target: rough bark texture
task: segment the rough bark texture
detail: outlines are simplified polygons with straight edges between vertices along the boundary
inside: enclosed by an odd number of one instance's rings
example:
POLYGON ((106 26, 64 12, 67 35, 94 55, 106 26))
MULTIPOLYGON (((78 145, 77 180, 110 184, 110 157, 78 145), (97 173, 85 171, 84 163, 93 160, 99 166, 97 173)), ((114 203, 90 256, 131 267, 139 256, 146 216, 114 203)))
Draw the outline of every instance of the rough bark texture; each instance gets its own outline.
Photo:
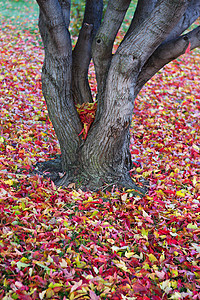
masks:
POLYGON ((85 102, 93 102, 88 80, 88 70, 91 58, 91 41, 93 26, 92 24, 84 23, 80 31, 79 38, 77 42, 76 46, 73 52, 73 56, 72 81, 72 90, 74 101, 75 103, 82 104, 85 102))
POLYGON ((87 0, 86 2, 84 18, 83 22, 75 48, 73 51, 72 79, 72 90, 74 102, 81 104, 85 102, 93 102, 88 80, 88 70, 89 66, 92 56, 92 43, 101 22, 103 7, 103 0, 87 0))
POLYGON ((120 27, 122 23, 127 10, 130 4, 131 0, 110 0, 105 14, 104 19, 95 37, 92 48, 92 54, 95 67, 97 83, 98 93, 98 102, 99 102, 97 114, 97 119, 99 118, 103 110, 104 94, 106 84, 106 80, 110 64, 112 57, 112 50, 114 41, 120 27))
POLYGON ((100 174, 106 177, 106 170, 108 170, 111 177, 116 174, 122 178, 128 176, 127 172, 130 167, 129 158, 129 130, 134 104, 134 91, 137 78, 142 66, 149 57, 167 35, 173 27, 172 20, 175 25, 178 20, 177 12, 184 11, 185 2, 181 3, 172 1, 165 1, 160 4, 152 13, 148 19, 137 29, 136 33, 132 32, 122 43, 113 58, 110 66, 106 83, 106 88, 104 98, 104 105, 100 120, 94 125, 83 147, 84 155, 83 154, 84 165, 89 165, 87 169, 96 174, 100 174), (171 14, 169 18, 169 11, 171 14), (91 162, 93 162, 90 168, 91 162))
POLYGON ((48 111, 61 147, 61 157, 54 161, 48 162, 41 167, 42 171, 46 169, 50 170, 52 176, 59 185, 66 185, 70 183, 80 181, 82 185, 95 189, 105 186, 111 186, 116 185, 135 189, 141 194, 145 193, 146 188, 133 182, 130 176, 130 171, 132 164, 129 148, 129 131, 132 118, 135 97, 144 84, 164 65, 184 52, 190 44, 192 50, 200 45, 200 33, 199 27, 182 36, 178 35, 184 31, 186 25, 196 18, 199 13, 199 2, 195 0, 165 0, 161 1, 151 0, 139 0, 130 28, 116 53, 112 56, 112 49, 115 38, 127 10, 130 4, 130 0, 110 0, 107 9, 102 25, 100 25, 102 10, 102 0, 90 0, 86 1, 85 13, 82 27, 73 53, 68 29, 70 1, 66 0, 37 0, 40 7, 40 17, 39 26, 45 49, 45 58, 42 75, 43 93, 47 103, 48 111), (92 101, 92 99, 87 77, 91 55, 93 56, 98 84, 98 109, 95 120, 85 141, 79 136, 82 126, 75 108, 74 101, 80 103, 92 101))
POLYGON ((63 169, 68 173, 70 172, 71 168, 77 160, 77 154, 80 143, 80 139, 78 135, 82 128, 81 122, 80 121, 71 96, 71 80, 72 58, 72 49, 71 42, 68 30, 67 30, 64 16, 62 12, 62 7, 54 1, 50 0, 48 1, 38 1, 40 7, 39 26, 45 49, 45 58, 42 73, 42 89, 47 105, 48 111, 61 147, 63 169))
POLYGON ((198 47, 200 47, 200 26, 199 26, 187 34, 181 36, 176 39, 172 40, 167 43, 165 43, 157 48, 156 50, 152 55, 147 61, 143 67, 138 77, 136 86, 135 91, 135 98, 139 92, 147 81, 154 75, 165 65, 171 61, 175 59, 181 55, 184 54, 187 48, 190 47, 190 51, 198 47))
POLYGON ((138 0, 137 6, 132 20, 129 28, 126 34, 125 38, 130 35, 131 32, 138 26, 144 22, 147 17, 149 17, 156 5, 158 1, 159 0, 151 0, 153 1, 145 0, 138 0))
POLYGON ((174 39, 179 37, 191 24, 195 22, 200 15, 200 1, 198 0, 192 0, 190 1, 189 2, 187 8, 180 20, 167 37, 165 41, 166 42, 167 42, 174 39))

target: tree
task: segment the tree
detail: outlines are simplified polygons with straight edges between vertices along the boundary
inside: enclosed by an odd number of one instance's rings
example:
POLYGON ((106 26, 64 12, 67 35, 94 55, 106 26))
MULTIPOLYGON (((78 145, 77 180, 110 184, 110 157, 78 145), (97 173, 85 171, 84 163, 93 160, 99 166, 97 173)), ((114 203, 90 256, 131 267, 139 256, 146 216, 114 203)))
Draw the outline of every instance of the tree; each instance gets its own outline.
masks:
POLYGON ((132 164, 129 148, 129 130, 131 122, 135 98, 145 83, 159 70, 166 64, 186 52, 187 49, 193 49, 200 46, 200 25, 186 34, 182 33, 200 16, 200 0, 138 0, 136 8, 129 28, 115 54, 112 54, 113 43, 130 4, 131 0, 109 0, 104 17, 101 24, 103 5, 103 0, 86 0, 84 17, 76 45, 73 52, 70 35, 68 28, 70 20, 70 0, 36 0, 40 8, 39 27, 45 50, 45 57, 42 72, 42 88, 50 117, 60 144, 61 152, 61 159, 47 162, 40 168, 60 171, 62 167, 62 175, 57 176, 56 181, 58 185, 67 185, 72 182, 80 181, 84 185, 92 189, 101 187, 105 184, 122 186, 135 189, 143 194, 145 188, 134 184, 130 176, 132 164), (94 63, 98 88, 97 100, 98 104, 95 120, 88 133, 87 137, 84 141, 81 134, 83 127, 74 104, 93 101, 88 81, 88 69, 92 57, 94 63))

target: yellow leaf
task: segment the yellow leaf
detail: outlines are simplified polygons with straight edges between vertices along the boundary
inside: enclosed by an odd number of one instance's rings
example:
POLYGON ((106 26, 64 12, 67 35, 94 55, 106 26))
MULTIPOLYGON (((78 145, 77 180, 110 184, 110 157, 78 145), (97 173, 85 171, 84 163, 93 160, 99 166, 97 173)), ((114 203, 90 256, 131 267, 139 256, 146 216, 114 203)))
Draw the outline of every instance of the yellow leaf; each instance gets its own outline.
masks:
POLYGON ((116 261, 113 261, 117 267, 121 269, 126 272, 129 272, 130 274, 130 272, 127 267, 126 268, 125 262, 120 260, 121 261, 114 260, 116 261))
POLYGON ((135 253, 133 252, 125 252, 125 256, 128 258, 132 257, 132 255, 133 257, 135 253))
POLYGON ((165 256, 163 252, 160 257, 159 261, 162 262, 165 260, 165 256))
POLYGON ((160 283, 160 288, 165 291, 169 288, 171 287, 170 280, 168 280, 170 279, 166 280, 160 283))
POLYGON ((187 228, 192 229, 198 229, 198 226, 196 224, 190 223, 187 225, 187 228))
POLYGON ((112 239, 107 239, 107 241, 111 244, 115 244, 115 241, 112 239))
POLYGON ((26 207, 24 202, 21 202, 21 206, 24 211, 25 208, 26 207))
POLYGON ((173 280, 171 282, 171 287, 174 289, 178 288, 177 287, 177 281, 173 280))
POLYGON ((152 263, 153 262, 157 261, 157 259, 153 254, 149 254, 149 259, 152 263))
POLYGON ((143 209, 143 216, 144 218, 149 217, 149 216, 143 209))
POLYGON ((21 263, 22 261, 23 263, 27 261, 28 259, 26 257, 22 257, 21 259, 21 263))
POLYGON ((141 232, 142 236, 148 240, 148 230, 145 230, 143 227, 141 232))
POLYGON ((55 283, 51 282, 48 287, 50 288, 61 287, 64 285, 61 283, 55 283))
POLYGON ((7 287, 9 283, 5 277, 4 281, 3 285, 4 283, 4 287, 7 287))
POLYGON ((195 186, 197 182, 197 177, 195 175, 192 181, 194 187, 195 186))
POLYGON ((194 273, 196 277, 196 278, 200 279, 200 272, 194 272, 194 273))
POLYGON ((44 298, 46 291, 45 289, 43 292, 39 293, 39 298, 42 300, 44 298))
POLYGON ((185 197, 185 193, 182 192, 184 191, 179 190, 181 191, 177 191, 176 194, 177 196, 181 197, 185 197))
POLYGON ((176 292, 168 299, 180 300, 178 299, 183 299, 181 293, 177 292, 176 292))
POLYGON ((72 300, 74 299, 74 293, 73 291, 70 295, 69 299, 72 300))
POLYGON ((177 277, 178 275, 178 270, 174 269, 170 269, 170 271, 172 275, 172 277, 177 277))
POLYGON ((53 297, 54 293, 54 291, 50 288, 49 287, 46 291, 46 298, 48 299, 53 297))
POLYGON ((61 263, 60 261, 60 265, 62 268, 66 268, 71 265, 71 261, 70 260, 67 256, 66 259, 62 259, 61 263))
POLYGON ((145 263, 144 265, 144 269, 147 270, 151 269, 150 268, 149 264, 145 263))
POLYGON ((14 183, 14 181, 10 179, 5 181, 4 182, 4 183, 10 185, 11 187, 14 183))
POLYGON ((126 201, 127 199, 128 194, 126 193, 121 195, 121 199, 122 201, 126 201))
POLYGON ((84 261, 80 261, 80 255, 78 254, 75 260, 76 264, 78 268, 82 268, 87 265, 86 264, 84 261))

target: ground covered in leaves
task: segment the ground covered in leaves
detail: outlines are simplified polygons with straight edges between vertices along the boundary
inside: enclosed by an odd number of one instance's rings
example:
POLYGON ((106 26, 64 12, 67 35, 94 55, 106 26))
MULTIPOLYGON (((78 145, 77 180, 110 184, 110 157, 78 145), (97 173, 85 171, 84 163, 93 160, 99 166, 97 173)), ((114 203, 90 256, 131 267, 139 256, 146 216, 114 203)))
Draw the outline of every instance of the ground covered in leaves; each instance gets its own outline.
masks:
MULTIPOLYGON (((51 124, 48 118, 46 107, 41 92, 40 73, 44 54, 38 43, 37 32, 33 32, 4 21, 0 39, 1 65, 0 82, 1 104, 0 120, 0 299, 64 299, 111 299, 115 300, 120 299, 200 299, 200 117, 199 66, 200 52, 197 50, 183 56, 167 66, 148 83, 137 99, 133 117, 131 145, 132 158, 139 160, 142 167, 137 168, 138 177, 142 176, 151 182, 148 195, 142 198, 134 197, 131 191, 121 193, 114 188, 110 193, 94 193, 58 188, 49 180, 29 173, 35 163, 47 160, 59 153, 59 147, 51 124)), ((95 86, 92 82, 92 88, 95 93, 95 86)))

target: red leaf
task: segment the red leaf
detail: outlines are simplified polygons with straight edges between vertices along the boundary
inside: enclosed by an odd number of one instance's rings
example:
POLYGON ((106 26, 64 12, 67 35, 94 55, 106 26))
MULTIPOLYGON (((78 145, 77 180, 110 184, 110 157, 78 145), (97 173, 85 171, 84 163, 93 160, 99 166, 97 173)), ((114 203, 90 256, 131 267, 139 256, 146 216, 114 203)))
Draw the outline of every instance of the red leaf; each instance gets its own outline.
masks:
POLYGON ((191 48, 190 50, 191 45, 190 41, 189 44, 185 52, 186 53, 190 53, 190 52, 191 48))
POLYGON ((146 291, 146 287, 139 283, 135 283, 132 285, 132 289, 133 287, 134 292, 139 293, 137 292, 142 292, 146 291))

